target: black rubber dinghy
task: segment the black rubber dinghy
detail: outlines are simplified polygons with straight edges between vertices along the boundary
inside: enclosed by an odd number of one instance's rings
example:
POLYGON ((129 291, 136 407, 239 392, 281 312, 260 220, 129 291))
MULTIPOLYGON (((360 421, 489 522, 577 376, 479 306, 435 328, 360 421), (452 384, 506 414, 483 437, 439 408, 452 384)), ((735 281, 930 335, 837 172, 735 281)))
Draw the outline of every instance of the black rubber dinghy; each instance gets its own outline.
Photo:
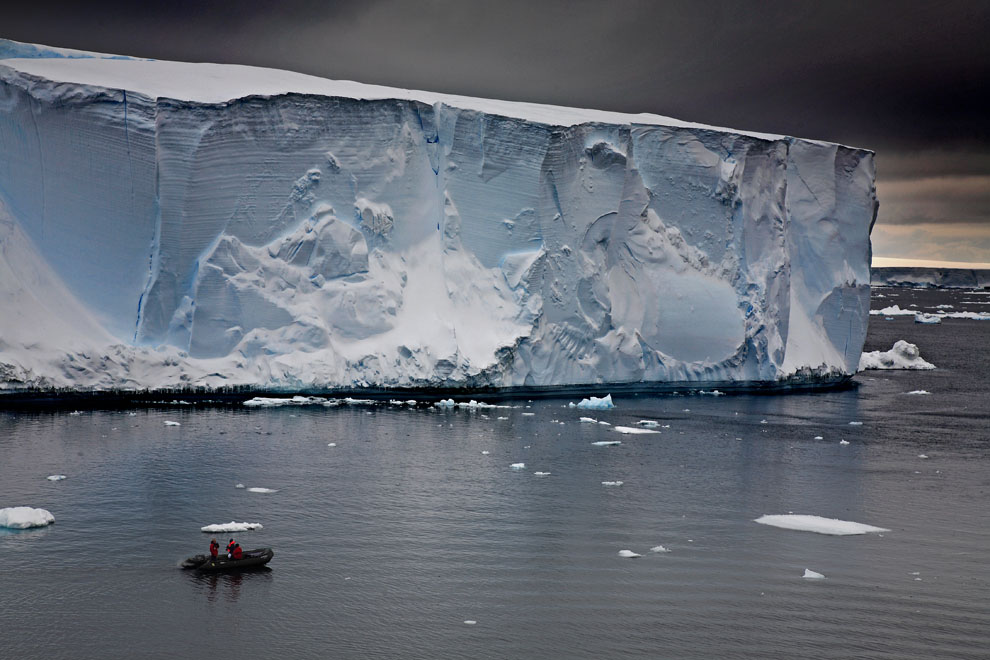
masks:
POLYGON ((197 555, 186 559, 182 564, 182 568, 193 569, 203 572, 229 572, 254 569, 266 565, 273 557, 275 552, 270 548, 262 548, 244 552, 240 560, 229 559, 225 556, 221 556, 214 559, 206 555, 197 555))

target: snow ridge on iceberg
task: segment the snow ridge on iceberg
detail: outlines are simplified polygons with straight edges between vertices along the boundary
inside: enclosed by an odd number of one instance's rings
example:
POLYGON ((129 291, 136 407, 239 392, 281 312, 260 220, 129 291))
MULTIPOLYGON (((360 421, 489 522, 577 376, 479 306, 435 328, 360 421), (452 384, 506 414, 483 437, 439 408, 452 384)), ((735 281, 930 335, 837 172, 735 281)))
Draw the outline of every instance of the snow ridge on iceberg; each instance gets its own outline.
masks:
POLYGON ((832 144, 707 127, 651 115, 627 115, 376 88, 248 67, 86 57, 47 56, 41 47, 30 56, 0 59, 0 228, 19 248, 0 251, 0 298, 26 310, 0 319, 0 334, 18 339, 0 347, 0 387, 132 388, 249 386, 277 390, 355 388, 519 388, 658 383, 804 383, 848 377, 856 371, 869 316, 869 231, 876 212, 873 153, 832 144), (77 329, 58 314, 71 306, 82 310, 77 329), (24 328, 68 328, 37 338, 24 328))

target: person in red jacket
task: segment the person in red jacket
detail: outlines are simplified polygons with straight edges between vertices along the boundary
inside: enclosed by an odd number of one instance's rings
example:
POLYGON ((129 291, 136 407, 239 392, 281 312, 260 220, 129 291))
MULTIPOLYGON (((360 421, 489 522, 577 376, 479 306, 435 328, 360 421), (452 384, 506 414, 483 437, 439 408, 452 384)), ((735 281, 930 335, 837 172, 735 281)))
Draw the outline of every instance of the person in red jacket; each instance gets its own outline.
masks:
POLYGON ((229 556, 234 560, 238 560, 242 559, 243 555, 242 550, 239 544, 235 544, 231 553, 229 556))
POLYGON ((215 559, 218 557, 219 545, 215 538, 211 539, 210 548, 210 553, 212 558, 215 559))

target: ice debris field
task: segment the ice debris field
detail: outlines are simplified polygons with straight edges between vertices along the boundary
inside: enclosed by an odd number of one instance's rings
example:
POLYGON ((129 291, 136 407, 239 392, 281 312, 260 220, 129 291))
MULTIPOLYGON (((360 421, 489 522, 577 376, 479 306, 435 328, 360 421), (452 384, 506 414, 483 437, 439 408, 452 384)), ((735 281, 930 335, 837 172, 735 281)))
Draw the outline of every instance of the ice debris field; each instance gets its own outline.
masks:
POLYGON ((283 391, 329 388, 516 388, 645 383, 806 384, 842 380, 857 371, 869 316, 870 231, 877 209, 873 152, 817 141, 712 127, 649 114, 625 114, 393 89, 245 66, 153 61, 0 41, 0 322, 0 389, 61 388, 85 389, 248 386, 283 391))

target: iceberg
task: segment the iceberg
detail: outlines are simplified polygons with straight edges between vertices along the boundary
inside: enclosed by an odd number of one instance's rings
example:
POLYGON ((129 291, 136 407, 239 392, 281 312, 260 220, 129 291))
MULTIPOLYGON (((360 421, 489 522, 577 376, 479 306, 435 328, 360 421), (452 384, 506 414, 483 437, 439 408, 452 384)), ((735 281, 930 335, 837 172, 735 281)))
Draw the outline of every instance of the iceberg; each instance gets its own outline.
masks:
POLYGON ((624 549, 619 551, 619 556, 623 558, 637 558, 643 556, 628 549, 624 549))
POLYGON ((891 530, 860 523, 822 517, 816 515, 785 514, 781 515, 764 515, 754 521, 761 524, 792 530, 806 531, 829 535, 856 535, 874 532, 886 532, 891 530))
POLYGON ((825 579, 824 575, 820 573, 806 568, 802 577, 805 579, 825 579))
POLYGON ((890 370, 894 369, 917 370, 931 370, 937 367, 923 359, 917 346, 904 340, 898 340, 889 351, 873 351, 863 353, 860 359, 859 370, 890 370))
POLYGON ((24 529, 38 527, 43 527, 54 523, 54 516, 48 511, 44 509, 28 507, 10 507, 6 508, 0 508, 0 527, 15 529, 24 529))
POLYGON ((615 406, 612 401, 611 394, 609 394, 604 397, 596 397, 592 396, 581 400, 578 404, 569 404, 577 408, 593 410, 605 410, 614 408, 615 406))
POLYGON ((850 378, 857 368, 869 318, 870 231, 877 212, 873 152, 801 138, 719 128, 650 114, 626 114, 396 89, 247 66, 162 61, 66 50, 0 40, 0 306, 0 389, 250 389, 274 393, 412 389, 502 391, 548 388, 742 387, 829 384, 850 378))

